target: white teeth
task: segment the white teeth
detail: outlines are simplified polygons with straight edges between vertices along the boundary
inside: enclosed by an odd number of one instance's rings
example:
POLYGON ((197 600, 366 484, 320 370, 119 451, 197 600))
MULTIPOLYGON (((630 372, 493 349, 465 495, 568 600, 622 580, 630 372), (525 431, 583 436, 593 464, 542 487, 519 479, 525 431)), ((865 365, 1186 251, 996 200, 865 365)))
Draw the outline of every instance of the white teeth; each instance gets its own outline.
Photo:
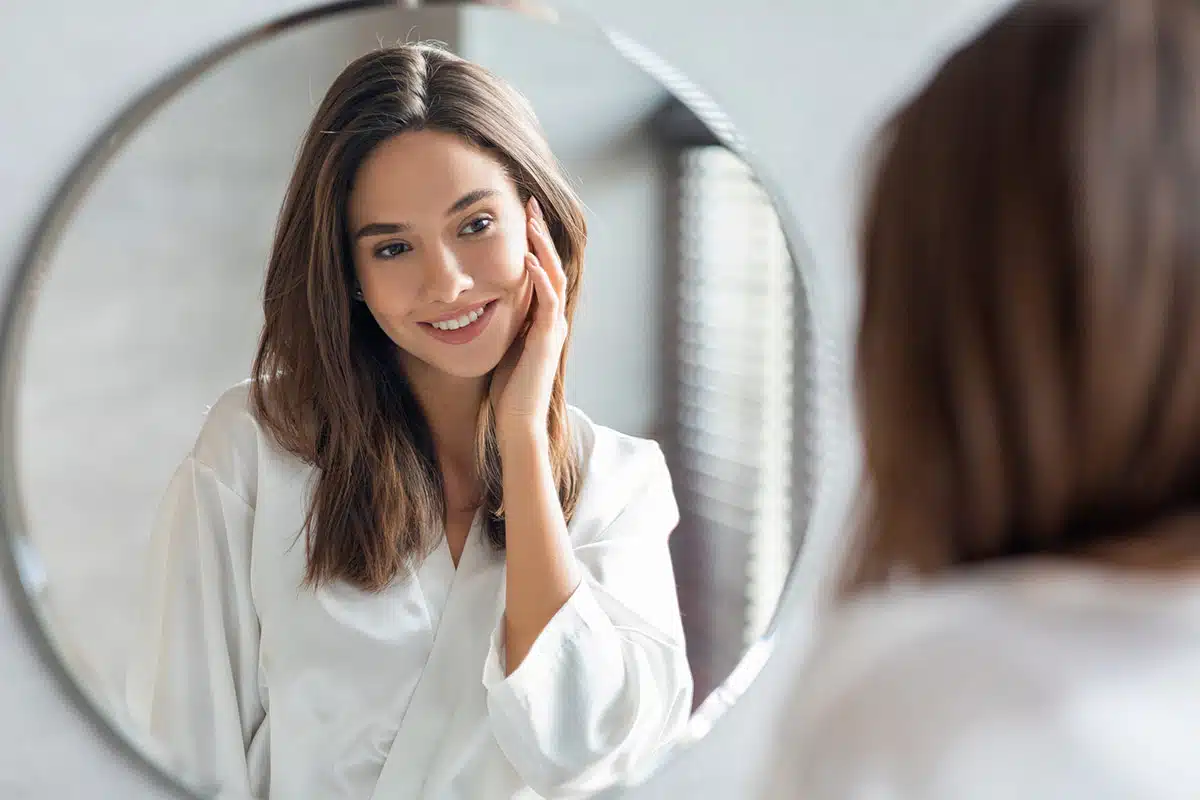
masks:
POLYGON ((458 318, 446 321, 431 323, 432 326, 440 330, 446 331, 450 331, 465 327, 478 319, 482 314, 483 308, 469 312, 458 318))

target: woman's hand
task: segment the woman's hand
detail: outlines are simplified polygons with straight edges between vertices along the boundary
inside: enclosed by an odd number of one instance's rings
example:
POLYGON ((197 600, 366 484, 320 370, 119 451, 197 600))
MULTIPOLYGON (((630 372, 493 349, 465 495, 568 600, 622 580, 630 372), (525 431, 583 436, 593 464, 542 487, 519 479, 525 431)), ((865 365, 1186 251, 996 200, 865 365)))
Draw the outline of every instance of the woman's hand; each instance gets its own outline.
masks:
POLYGON ((490 396, 495 413, 498 437, 503 441, 511 436, 546 436, 551 395, 568 331, 565 313, 567 279, 540 207, 532 196, 526 205, 528 236, 533 250, 525 256, 525 267, 534 288, 529 324, 516 339, 493 373, 490 396))

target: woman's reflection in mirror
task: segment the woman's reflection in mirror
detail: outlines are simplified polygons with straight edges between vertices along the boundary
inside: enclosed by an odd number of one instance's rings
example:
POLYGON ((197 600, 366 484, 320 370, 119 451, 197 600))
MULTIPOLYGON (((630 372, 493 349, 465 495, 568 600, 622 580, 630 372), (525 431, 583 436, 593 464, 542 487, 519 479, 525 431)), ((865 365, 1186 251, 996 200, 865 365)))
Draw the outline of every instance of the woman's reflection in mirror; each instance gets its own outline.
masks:
POLYGON ((581 203, 561 171, 525 98, 489 72, 434 45, 408 44, 374 51, 350 64, 328 90, 304 139, 278 221, 263 292, 265 321, 251 379, 218 398, 162 501, 154 534, 145 616, 128 678, 127 705, 136 720, 178 752, 196 777, 233 797, 319 798, 580 796, 613 783, 668 745, 689 719, 692 689, 668 544, 679 514, 660 447, 595 424, 564 400, 565 355, 583 269, 586 229, 581 203))

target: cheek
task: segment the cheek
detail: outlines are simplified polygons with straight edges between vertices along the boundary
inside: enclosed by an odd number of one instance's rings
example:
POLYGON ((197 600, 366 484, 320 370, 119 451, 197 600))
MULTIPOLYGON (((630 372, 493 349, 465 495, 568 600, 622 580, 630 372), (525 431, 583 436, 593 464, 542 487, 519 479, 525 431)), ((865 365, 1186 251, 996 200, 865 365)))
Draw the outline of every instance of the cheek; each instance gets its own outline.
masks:
POLYGON ((407 313, 416 305, 419 287, 405 271, 396 269, 373 269, 356 270, 359 283, 375 315, 390 316, 407 313))
POLYGON ((476 254, 479 260, 475 274, 494 286, 513 289, 525 279, 524 259, 529 246, 523 235, 515 235, 509 231, 505 231, 500 235, 495 236, 481 243, 479 250, 476 254))

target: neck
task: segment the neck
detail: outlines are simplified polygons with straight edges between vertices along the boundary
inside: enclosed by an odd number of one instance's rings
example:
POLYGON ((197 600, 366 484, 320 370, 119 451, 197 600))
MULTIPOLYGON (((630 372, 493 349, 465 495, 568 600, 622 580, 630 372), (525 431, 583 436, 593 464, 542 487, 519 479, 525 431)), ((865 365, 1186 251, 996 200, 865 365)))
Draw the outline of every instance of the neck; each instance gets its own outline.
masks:
POLYGON ((419 361, 405 358, 402 363, 408 381, 420 405, 430 429, 436 453, 446 478, 448 487, 468 480, 473 484, 475 437, 476 423, 481 403, 486 401, 487 377, 460 378, 438 371, 419 361))

